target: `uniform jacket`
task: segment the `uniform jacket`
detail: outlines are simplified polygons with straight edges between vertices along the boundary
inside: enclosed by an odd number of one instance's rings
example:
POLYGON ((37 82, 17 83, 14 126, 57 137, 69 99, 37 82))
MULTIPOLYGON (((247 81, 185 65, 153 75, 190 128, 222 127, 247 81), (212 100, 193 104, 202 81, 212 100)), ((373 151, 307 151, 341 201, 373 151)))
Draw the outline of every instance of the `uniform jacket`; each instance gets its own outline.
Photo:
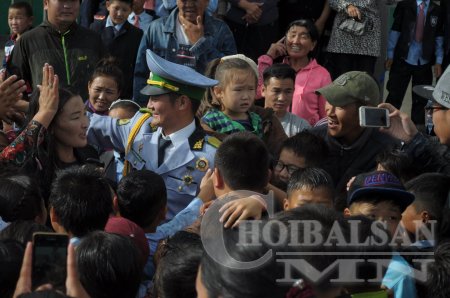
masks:
MULTIPOLYGON (((198 193, 201 180, 207 169, 214 167, 214 158, 216 147, 212 141, 205 133, 196 120, 196 130, 182 143, 177 144, 171 149, 166 151, 164 161, 158 168, 158 141, 161 134, 161 128, 154 129, 150 124, 153 119, 150 117, 142 126, 134 140, 132 149, 125 155, 125 159, 129 161, 134 169, 140 170, 144 168, 153 171, 162 176, 167 187, 168 209, 167 219, 169 220, 186 207, 198 193)), ((130 121, 122 121, 105 116, 91 114, 91 120, 88 132, 88 142, 103 148, 113 148, 119 152, 124 152, 127 145, 128 136, 134 126, 142 115, 139 111, 130 121)))
MULTIPOLYGON (((416 0, 406 0, 398 3, 394 13, 394 21, 391 30, 400 32, 400 36, 397 42, 394 53, 394 59, 399 59, 406 60, 408 56, 410 42, 415 38, 415 31, 417 15, 417 4, 416 0)), ((433 57, 435 52, 435 41, 437 36, 443 36, 442 28, 441 7, 430 0, 425 22, 422 44, 422 58, 429 61, 433 61, 433 57)))
POLYGON ((114 34, 113 27, 106 27, 106 18, 103 20, 96 20, 92 23, 90 28, 97 33, 101 35, 101 38, 110 55, 114 56, 119 62, 119 66, 123 73, 124 77, 124 86, 121 93, 121 98, 132 98, 133 88, 133 76, 136 59, 139 46, 143 33, 144 32, 126 21, 123 25, 117 35, 114 34))
MULTIPOLYGON (((169 61, 176 62, 176 56, 179 46, 176 37, 176 29, 175 25, 178 18, 178 9, 175 9, 169 16, 155 20, 150 25, 140 44, 135 69, 133 98, 140 103, 146 103, 148 98, 140 94, 140 90, 146 86, 146 82, 149 76, 149 70, 146 61, 146 50, 149 49, 169 61)), ((189 50, 195 55, 196 61, 196 70, 200 73, 204 73, 207 63, 216 58, 220 58, 227 55, 231 55, 237 53, 235 42, 232 33, 226 24, 220 20, 205 14, 204 23, 204 36, 193 45, 189 50)))
POLYGON ((105 53, 106 51, 99 36, 94 32, 79 26, 75 22, 71 25, 68 31, 62 34, 52 25, 45 20, 41 25, 23 34, 16 44, 8 64, 8 69, 9 73, 17 74, 26 81, 34 88, 42 82, 42 68, 45 63, 48 63, 54 67, 55 71, 59 78, 60 87, 73 86, 80 94, 83 98, 87 98, 87 88, 88 82, 96 64, 105 53))

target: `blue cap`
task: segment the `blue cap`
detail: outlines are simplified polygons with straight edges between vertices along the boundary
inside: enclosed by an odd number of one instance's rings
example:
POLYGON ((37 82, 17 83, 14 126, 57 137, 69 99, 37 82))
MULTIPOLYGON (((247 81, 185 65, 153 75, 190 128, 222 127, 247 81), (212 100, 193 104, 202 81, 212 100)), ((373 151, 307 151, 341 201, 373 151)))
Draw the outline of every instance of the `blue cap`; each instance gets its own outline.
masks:
POLYGON ((202 99, 207 88, 217 85, 218 81, 209 78, 200 74, 193 69, 189 67, 168 61, 160 57, 150 50, 146 50, 146 58, 148 66, 150 70, 150 76, 147 82, 148 85, 141 90, 141 94, 153 96, 160 95, 172 92, 188 96, 192 99, 200 100, 202 99))

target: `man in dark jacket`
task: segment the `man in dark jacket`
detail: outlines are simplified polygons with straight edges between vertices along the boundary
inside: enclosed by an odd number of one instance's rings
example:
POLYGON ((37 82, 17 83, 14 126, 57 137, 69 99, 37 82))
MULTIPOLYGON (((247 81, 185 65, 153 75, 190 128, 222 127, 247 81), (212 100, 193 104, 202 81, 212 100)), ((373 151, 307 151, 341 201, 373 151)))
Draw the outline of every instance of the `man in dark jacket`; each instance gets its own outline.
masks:
POLYGON ((87 85, 96 63, 106 52, 99 36, 95 33, 76 24, 76 19, 78 15, 80 4, 78 0, 65 1, 61 0, 44 0, 44 8, 47 12, 48 19, 39 26, 25 33, 16 44, 7 67, 9 72, 18 75, 30 84, 33 89, 42 81, 42 69, 45 63, 51 64, 59 78, 60 86, 64 87, 71 86, 79 92, 83 99, 87 99, 87 85))
POLYGON ((327 101, 326 106, 326 111, 328 119, 328 125, 320 126, 312 129, 311 132, 323 138, 329 147, 330 152, 328 160, 325 163, 324 167, 333 178, 338 193, 345 192, 347 182, 354 176, 361 173, 371 171, 375 169, 376 163, 375 158, 379 153, 387 148, 399 145, 399 141, 381 132, 376 128, 365 128, 360 126, 358 109, 362 106, 377 106, 380 102, 379 87, 373 78, 364 72, 352 71, 344 74, 339 77, 329 85, 316 91, 324 96, 327 101))

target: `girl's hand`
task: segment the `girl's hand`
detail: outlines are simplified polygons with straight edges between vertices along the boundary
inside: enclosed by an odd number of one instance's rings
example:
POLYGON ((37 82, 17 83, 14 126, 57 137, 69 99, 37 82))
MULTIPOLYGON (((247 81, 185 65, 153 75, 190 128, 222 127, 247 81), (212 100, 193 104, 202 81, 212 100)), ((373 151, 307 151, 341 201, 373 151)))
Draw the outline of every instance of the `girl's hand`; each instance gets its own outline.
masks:
POLYGON ((240 199, 234 200, 223 205, 219 210, 220 213, 223 213, 220 219, 220 222, 224 223, 224 227, 227 228, 231 227, 232 228, 237 227, 242 220, 253 219, 260 219, 263 211, 266 210, 266 206, 263 204, 264 200, 260 197, 255 195, 256 196, 252 196, 240 199))
POLYGON ((267 55, 274 59, 278 58, 278 57, 287 55, 287 52, 285 42, 285 37, 284 37, 277 42, 272 44, 271 45, 267 53, 267 55))
POLYGON ((5 80, 6 75, 6 71, 1 71, 0 74, 0 119, 8 121, 7 113, 10 112, 11 108, 22 98, 22 94, 26 89, 25 80, 16 80, 19 78, 15 75, 11 76, 5 80))
POLYGON ((40 91, 39 104, 39 110, 33 119, 37 121, 47 128, 50 124, 56 114, 58 110, 59 98, 59 81, 58 76, 54 74, 54 70, 53 67, 46 63, 43 68, 43 74, 42 85, 37 85, 40 91))

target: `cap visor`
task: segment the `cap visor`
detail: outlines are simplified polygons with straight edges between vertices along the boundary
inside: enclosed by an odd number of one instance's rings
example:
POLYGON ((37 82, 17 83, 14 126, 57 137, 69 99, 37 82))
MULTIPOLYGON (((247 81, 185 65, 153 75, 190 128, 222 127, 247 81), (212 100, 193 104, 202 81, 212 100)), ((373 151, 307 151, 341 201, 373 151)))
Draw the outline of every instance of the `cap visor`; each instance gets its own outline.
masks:
POLYGON ((349 96, 347 92, 340 86, 335 85, 332 83, 329 85, 324 87, 317 90, 315 92, 323 96, 327 101, 327 102, 333 106, 338 107, 342 107, 357 101, 353 99, 353 98, 349 96))
POLYGON ((363 195, 368 194, 379 194, 382 198, 386 198, 386 200, 391 200, 400 206, 403 212, 414 200, 414 195, 404 190, 398 189, 387 188, 377 187, 366 187, 355 190, 348 199, 348 203, 349 205, 354 202, 358 201, 363 195))
POLYGON ((147 85, 147 86, 142 89, 141 89, 140 93, 144 95, 154 96, 161 95, 173 92, 171 91, 170 90, 156 87, 155 86, 147 85))
POLYGON ((413 87, 413 92, 420 96, 421 97, 427 100, 434 100, 432 94, 435 88, 433 86, 425 85, 418 85, 413 87))

